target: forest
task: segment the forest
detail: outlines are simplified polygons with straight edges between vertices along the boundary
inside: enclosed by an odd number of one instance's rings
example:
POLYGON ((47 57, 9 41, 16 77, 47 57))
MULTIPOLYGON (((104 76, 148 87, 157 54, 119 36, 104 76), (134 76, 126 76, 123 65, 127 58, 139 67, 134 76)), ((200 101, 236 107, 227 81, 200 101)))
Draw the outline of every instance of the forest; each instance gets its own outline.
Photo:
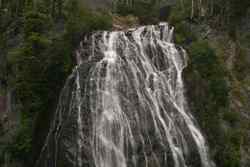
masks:
POLYGON ((91 0, 0 0, 0 97, 11 98, 10 102, 6 104, 8 111, 19 113, 12 119, 8 112, 0 108, 0 166, 7 167, 34 167, 35 162, 38 157, 47 134, 57 106, 62 88, 76 63, 75 56, 80 42, 85 36, 98 31, 114 31, 117 24, 121 27, 129 27, 156 24, 160 22, 167 22, 175 28, 174 42, 186 50, 189 58, 187 67, 184 72, 184 77, 187 100, 194 115, 208 142, 211 157, 218 167, 250 167, 250 161, 250 53, 250 0, 244 0, 134 0, 98 1, 106 6, 97 9, 90 5, 91 0), (8 121, 15 127, 9 127, 8 121))

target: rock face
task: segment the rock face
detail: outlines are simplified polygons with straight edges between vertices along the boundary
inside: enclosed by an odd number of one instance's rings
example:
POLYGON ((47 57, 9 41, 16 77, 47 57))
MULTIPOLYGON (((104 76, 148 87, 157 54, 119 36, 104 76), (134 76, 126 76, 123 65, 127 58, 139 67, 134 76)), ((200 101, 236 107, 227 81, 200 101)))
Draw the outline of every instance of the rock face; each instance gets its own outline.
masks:
POLYGON ((54 120, 40 155, 36 162, 35 167, 69 167, 73 166, 96 167, 160 167, 164 166, 173 167, 212 167, 213 163, 210 160, 205 140, 198 128, 195 120, 189 112, 183 91, 182 72, 186 65, 186 56, 184 50, 175 46, 172 40, 173 29, 165 23, 155 26, 148 26, 131 29, 127 31, 99 32, 85 38, 81 43, 76 55, 78 64, 69 77, 62 92, 54 120))

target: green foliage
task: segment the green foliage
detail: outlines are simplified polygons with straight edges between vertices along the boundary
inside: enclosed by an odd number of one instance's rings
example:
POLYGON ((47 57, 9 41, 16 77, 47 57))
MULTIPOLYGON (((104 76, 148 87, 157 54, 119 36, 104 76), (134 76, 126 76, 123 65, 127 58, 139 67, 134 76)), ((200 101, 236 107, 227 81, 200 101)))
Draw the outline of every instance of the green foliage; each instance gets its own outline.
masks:
POLYGON ((187 8, 183 8, 183 6, 182 5, 178 3, 178 4, 171 9, 171 12, 169 17, 168 20, 170 23, 175 25, 183 21, 188 18, 189 18, 190 14, 190 5, 186 5, 187 8))
POLYGON ((226 73, 222 64, 220 63, 219 62, 214 50, 210 47, 206 41, 199 41, 192 44, 189 51, 191 53, 192 59, 191 61, 193 68, 197 70, 202 78, 207 81, 208 88, 210 93, 208 97, 212 100, 215 105, 220 107, 224 107, 228 106, 229 102, 228 95, 229 90, 225 79, 226 73))
POLYGON ((125 3, 121 1, 118 1, 116 5, 116 7, 115 11, 116 9, 115 13, 117 13, 123 16, 127 16, 129 14, 133 14, 134 13, 133 8, 134 7, 132 7, 129 5, 128 5, 125 3))
MULTIPOLYGON (((78 47, 80 41, 85 34, 97 30, 109 30, 112 26, 112 18, 106 11, 92 12, 87 9, 82 7, 77 0, 67 1, 64 7, 60 6, 56 7, 52 5, 60 5, 58 0, 56 4, 48 1, 40 1, 34 5, 32 0, 24 4, 18 15, 20 16, 21 24, 13 24, 18 27, 18 34, 22 39, 16 46, 10 49, 6 49, 7 54, 9 71, 8 85, 15 89, 17 98, 21 105, 21 114, 23 118, 19 128, 14 138, 14 141, 9 144, 6 151, 10 155, 11 160, 16 159, 20 160, 24 166, 29 166, 30 162, 36 158, 42 146, 50 124, 50 120, 55 110, 60 91, 67 77, 72 70, 73 58, 75 53, 75 47, 78 47), (51 8, 46 8, 46 5, 53 7, 51 8), (62 16, 57 23, 59 15, 62 16), (58 32, 58 27, 62 30, 58 32)), ((10 23, 14 22, 18 20, 8 16, 8 22, 0 24, 1 28, 4 32, 8 30, 10 23)), ((1 39, 1 45, 7 43, 10 38, 7 34, 6 38, 1 39)), ((1 34, 0 36, 6 37, 1 34)))
POLYGON ((218 166, 227 167, 240 167, 240 161, 241 159, 240 150, 242 139, 242 135, 243 137, 242 131, 236 130, 234 128, 234 130, 226 132, 223 137, 222 139, 224 140, 222 144, 216 148, 218 149, 217 152, 218 152, 215 158, 216 161, 218 166))
POLYGON ((250 63, 248 63, 247 51, 244 49, 240 47, 238 48, 240 48, 236 57, 235 62, 234 68, 233 70, 235 73, 238 80, 241 81, 245 79, 248 75, 250 71, 249 64, 250 66, 250 63))
POLYGON ((207 41, 197 41, 192 43, 188 50, 190 58, 190 64, 186 72, 187 72, 187 78, 188 85, 196 84, 196 88, 189 88, 189 94, 193 105, 191 106, 194 111, 197 118, 201 124, 201 127, 207 136, 208 141, 212 150, 215 154, 213 156, 217 165, 223 167, 239 167, 241 158, 240 151, 241 141, 242 143, 243 131, 240 129, 235 127, 239 126, 240 115, 235 112, 229 111, 229 88, 227 84, 226 79, 227 74, 225 68, 219 60, 217 55, 215 51, 209 45, 207 41), (231 129, 232 126, 235 129, 231 129))
MULTIPOLYGON (((203 78, 207 78, 209 80, 216 80, 220 78, 225 76, 226 73, 223 66, 219 61, 214 50, 209 45, 207 41, 199 41, 192 43, 192 44, 189 49, 190 55, 192 57, 191 62, 192 66, 200 73, 203 78)), ((219 81, 216 82, 220 83, 219 81)))
POLYGON ((13 65, 16 76, 15 85, 18 98, 21 100, 25 112, 36 112, 39 107, 40 101, 38 97, 42 93, 43 87, 43 70, 44 66, 43 62, 45 59, 44 51, 50 46, 51 42, 50 40, 40 34, 36 33, 31 33, 27 39, 22 47, 14 50, 10 56, 9 63, 13 65))
POLYGON ((195 41, 197 37, 195 35, 190 28, 185 22, 180 22, 175 24, 175 43, 179 44, 183 46, 187 46, 188 45, 194 41, 195 41))
POLYGON ((78 45, 80 40, 84 34, 94 31, 99 30, 108 30, 112 28, 112 18, 108 13, 104 11, 96 12, 92 12, 85 8, 80 6, 77 2, 78 1, 73 1, 68 4, 68 8, 67 11, 71 11, 68 14, 66 28, 66 32, 65 37, 73 46, 77 46, 78 45))
POLYGON ((247 13, 250 8, 250 0, 242 0, 239 4, 239 0, 201 0, 203 1, 197 0, 185 0, 183 1, 178 1, 176 5, 172 8, 171 15, 169 21, 174 24, 178 23, 184 20, 189 20, 197 23, 201 23, 205 21, 206 23, 211 25, 211 27, 222 30, 226 30, 231 38, 234 39, 238 38, 237 35, 237 31, 239 23, 241 23, 242 19, 246 16, 247 13))
POLYGON ((245 47, 250 48, 250 32, 244 32, 244 34, 240 34, 242 38, 241 41, 241 42, 245 47))
POLYGON ((21 125, 15 134, 14 139, 14 141, 8 145, 6 149, 14 159, 18 159, 18 160, 26 162, 30 160, 31 156, 30 156, 32 144, 32 133, 31 125, 32 125, 29 118, 25 118, 25 116, 23 116, 23 118, 21 122, 21 125))
POLYGON ((22 105, 21 111, 22 119, 20 126, 14 138, 14 140, 9 146, 7 150, 11 155, 12 158, 17 159, 24 163, 24 165, 28 165, 31 159, 32 143, 32 121, 34 117, 34 113, 41 111, 47 110, 48 108, 47 102, 42 98, 46 99, 47 97, 48 87, 47 89, 48 82, 44 76, 46 75, 45 71, 46 67, 45 63, 49 56, 46 51, 50 48, 52 41, 46 37, 48 29, 51 25, 49 17, 47 15, 33 11, 32 11, 25 14, 24 25, 24 42, 19 47, 14 49, 8 53, 8 63, 12 68, 12 72, 15 76, 11 86, 15 88, 17 96, 17 99, 19 99, 22 105))
POLYGON ((168 22, 173 25, 174 25, 175 29, 175 43, 179 44, 183 46, 189 45, 190 43, 196 40, 196 36, 195 35, 188 24, 188 22, 184 21, 188 19, 190 14, 188 9, 183 10, 179 3, 178 5, 177 5, 171 9, 171 12, 168 18, 168 22))
POLYGON ((250 7, 250 1, 248 0, 241 0, 239 4, 239 1, 237 0, 229 0, 229 11, 228 9, 229 16, 231 23, 229 24, 233 25, 236 24, 246 15, 247 11, 250 7))
MULTIPOLYGON (((239 112, 230 110, 229 104, 231 98, 228 94, 235 96, 233 88, 229 88, 228 77, 230 76, 220 59, 216 51, 209 46, 209 41, 202 40, 198 41, 193 34, 191 28, 197 24, 207 24, 219 30, 222 30, 230 35, 231 39, 237 40, 238 36, 242 38, 241 47, 238 46, 239 50, 235 59, 233 72, 239 81, 245 80, 249 71, 249 64, 247 63, 246 50, 242 49, 242 43, 249 44, 248 35, 238 34, 237 29, 239 24, 249 8, 250 1, 245 0, 240 3, 236 0, 207 0, 202 1, 205 12, 205 16, 201 16, 197 7, 198 1, 194 0, 195 6, 193 18, 190 18, 191 14, 191 4, 184 0, 184 4, 178 3, 171 11, 169 22, 175 26, 175 42, 184 46, 188 51, 190 59, 189 63, 190 63, 186 70, 186 78, 191 107, 207 138, 210 145, 212 156, 217 166, 224 167, 239 167, 241 163, 241 149, 242 145, 248 145, 242 143, 248 140, 245 136, 247 128, 241 127, 249 124, 241 122, 244 120, 239 112)), ((241 94, 236 97, 241 98, 242 94, 241 94)))
MULTIPOLYGON (((17 34, 23 36, 22 42, 8 53, 8 62, 14 76, 12 86, 16 89, 17 97, 20 101, 22 105, 22 121, 13 142, 8 145, 7 149, 15 159, 21 159, 26 167, 32 155, 31 148, 38 152, 42 144, 41 142, 45 137, 46 132, 49 127, 49 122, 55 108, 58 95, 66 77, 71 72, 72 66, 72 58, 75 50, 84 34, 97 30, 109 30, 112 26, 112 18, 106 11, 92 12, 82 6, 78 0, 64 1, 54 1, 46 0, 40 1, 35 5, 32 0, 27 0, 15 1, 11 1, 4 1, 0 10, 0 28, 1 32, 6 32, 10 30, 10 26, 14 26, 11 30, 17 34), (63 32, 55 32, 59 25, 63 32), (57 22, 60 17, 60 23, 57 22), (5 8, 7 12, 3 12, 5 8)), ((194 111, 201 123, 201 128, 205 131, 212 149, 215 153, 214 157, 219 167, 239 167, 240 153, 240 147, 242 131, 226 131, 220 126, 222 121, 226 121, 231 126, 237 126, 237 123, 240 118, 238 113, 228 112, 229 95, 228 94, 229 89, 225 79, 226 73, 223 66, 219 61, 214 51, 206 41, 196 41, 196 38, 187 24, 182 20, 195 21, 199 17, 190 20, 191 10, 191 1, 184 1, 183 6, 180 4, 173 8, 169 18, 170 22, 175 25, 176 36, 175 39, 178 44, 186 45, 190 56, 190 64, 187 69, 190 82, 196 81, 197 83, 188 83, 188 85, 195 85, 191 93, 191 98, 194 102, 193 105, 194 111)), ((214 6, 214 11, 212 19, 220 17, 227 22, 226 26, 231 28, 230 33, 235 37, 235 26, 245 14, 249 6, 249 0, 242 0, 240 3, 236 0, 213 0, 214 6)), ((147 1, 137 0, 133 2, 132 6, 128 6, 123 3, 118 3, 116 12, 122 15, 133 15, 137 16, 142 24, 151 24, 159 21, 159 9, 155 0, 147 1)), ((240 55, 237 60, 234 72, 237 73, 237 77, 240 81, 247 75, 246 70, 247 66, 243 65, 246 60, 244 51, 240 51, 240 55)), ((6 41, 10 40, 6 33, 0 33, 0 45, 1 49, 6 47, 6 41)))
MULTIPOLYGON (((204 86, 206 89, 206 103, 207 109, 206 107, 207 112, 202 112, 203 108, 196 107, 199 111, 200 110, 199 116, 203 121, 203 116, 207 121, 207 117, 217 117, 218 121, 216 122, 219 122, 220 116, 220 112, 222 108, 227 108, 229 104, 229 89, 227 85, 225 77, 226 73, 223 66, 219 61, 217 56, 216 56, 215 52, 209 45, 207 41, 199 41, 192 43, 192 44, 188 49, 189 54, 191 59, 189 69, 191 71, 196 71, 198 76, 200 80, 204 81, 204 86)), ((210 127, 206 127, 207 130, 210 127)))
POLYGON ((33 11, 29 11, 31 12, 26 13, 25 17, 24 26, 24 33, 25 37, 29 37, 30 33, 40 33, 40 34, 45 32, 49 29, 50 29, 52 23, 51 18, 47 15, 46 14, 33 11))
POLYGON ((159 17, 160 11, 159 13, 159 8, 157 5, 157 1, 155 0, 144 1, 142 0, 135 0, 131 5, 127 5, 126 2, 122 1, 118 1, 117 3, 116 10, 115 12, 123 16, 131 15, 131 14, 139 18, 140 23, 143 24, 153 24, 158 22, 159 21, 159 17))

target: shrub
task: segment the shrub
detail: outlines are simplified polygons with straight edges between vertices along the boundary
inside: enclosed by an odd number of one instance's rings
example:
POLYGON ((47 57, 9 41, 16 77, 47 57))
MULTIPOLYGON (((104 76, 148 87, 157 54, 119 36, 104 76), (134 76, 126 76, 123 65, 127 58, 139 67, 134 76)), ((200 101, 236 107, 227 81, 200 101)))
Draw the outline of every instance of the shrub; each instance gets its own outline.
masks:
POLYGON ((50 29, 52 25, 52 21, 50 17, 47 15, 46 14, 33 11, 30 11, 25 14, 24 29, 24 33, 25 37, 29 37, 30 33, 44 33, 48 31, 48 29, 50 29))
POLYGON ((83 8, 79 8, 75 7, 77 8, 71 10, 75 10, 75 11, 69 14, 67 19, 66 28, 66 32, 65 37, 72 45, 72 47, 78 46, 80 39, 87 33, 98 30, 108 30, 112 28, 112 18, 108 13, 104 11, 98 12, 92 12, 87 9, 83 8))
POLYGON ((144 1, 142 0, 135 0, 137 1, 133 1, 133 3, 129 5, 122 1, 118 1, 116 5, 116 10, 115 12, 123 16, 131 15, 131 14, 139 18, 140 23, 143 24, 154 24, 158 22, 159 20, 160 14, 160 10, 158 6, 157 5, 157 1, 155 0, 144 1))
POLYGON ((21 125, 16 133, 14 137, 14 141, 7 146, 6 149, 10 154, 12 158, 19 160, 26 163, 30 160, 31 156, 30 156, 32 144, 32 132, 30 119, 26 118, 25 117, 22 121, 21 125))
POLYGON ((247 51, 243 49, 240 47, 238 48, 240 48, 237 55, 235 59, 235 63, 233 71, 234 71, 238 80, 241 81, 245 79, 248 75, 250 71, 249 64, 250 66, 250 63, 248 63, 247 51))
POLYGON ((203 40, 204 41, 197 41, 192 43, 188 50, 189 55, 190 59, 189 65, 187 71, 189 85, 195 84, 196 86, 192 88, 192 90, 189 89, 189 96, 192 101, 192 108, 194 111, 198 120, 201 124, 201 128, 205 133, 207 137, 208 142, 210 145, 215 158, 216 163, 218 166, 233 167, 239 167, 240 161, 240 148, 241 134, 238 130, 232 131, 233 130, 227 131, 223 126, 223 120, 229 122, 231 126, 237 126, 238 119, 240 119, 238 114, 236 113, 229 112, 229 92, 230 90, 226 80, 227 74, 223 65, 216 54, 215 50, 210 47, 208 42, 203 40))

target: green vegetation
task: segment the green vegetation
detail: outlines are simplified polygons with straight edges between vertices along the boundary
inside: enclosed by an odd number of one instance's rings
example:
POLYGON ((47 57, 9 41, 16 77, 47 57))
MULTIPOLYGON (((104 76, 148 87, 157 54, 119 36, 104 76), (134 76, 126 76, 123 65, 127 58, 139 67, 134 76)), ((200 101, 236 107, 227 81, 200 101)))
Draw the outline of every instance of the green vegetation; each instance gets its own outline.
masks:
POLYGON ((194 84, 199 86, 190 89, 189 94, 192 100, 191 103, 193 104, 191 107, 195 113, 199 122, 201 123, 201 127, 207 136, 208 141, 216 163, 218 166, 233 167, 239 167, 241 155, 240 154, 240 147, 242 139, 242 131, 239 127, 239 123, 240 115, 237 113, 229 110, 229 92, 230 90, 227 84, 227 79, 226 81, 227 74, 223 65, 219 61, 215 51, 209 45, 207 41, 198 41, 191 44, 189 51, 189 55, 191 59, 190 64, 187 70, 187 74, 189 85, 194 84), (231 127, 235 127, 232 130, 231 127))
POLYGON ((132 15, 138 17, 141 24, 153 24, 158 22, 159 21, 159 17, 160 11, 159 13, 159 8, 157 5, 157 0, 151 0, 147 1, 141 0, 135 0, 137 1, 133 1, 133 3, 128 5, 123 1, 118 1, 117 4, 115 11, 117 13, 123 16, 132 15))
POLYGON ((191 65, 195 70, 199 72, 201 78, 202 78, 207 81, 207 84, 209 88, 210 93, 208 97, 209 98, 214 101, 215 105, 218 106, 224 107, 228 106, 229 101, 228 100, 228 87, 225 80, 226 72, 225 73, 225 68, 219 61, 214 50, 210 47, 207 41, 199 41, 192 43, 192 44, 189 50, 190 55, 191 59, 191 65))
MULTIPOLYGON (((226 64, 222 61, 222 57, 218 54, 226 54, 225 52, 219 53, 219 50, 223 51, 225 49, 220 48, 216 50, 211 47, 209 39, 202 39, 200 36, 199 31, 191 29, 196 25, 201 24, 205 24, 228 33, 232 40, 237 40, 237 26, 245 14, 247 9, 247 0, 243 3, 233 4, 237 1, 226 1, 221 0, 215 2, 213 8, 213 13, 200 14, 197 6, 195 6, 193 17, 191 19, 191 11, 192 13, 191 3, 186 1, 182 4, 178 4, 172 8, 169 18, 170 23, 175 26, 175 42, 182 45, 187 49, 190 60, 185 74, 188 87, 188 95, 190 98, 191 109, 197 118, 200 125, 208 140, 211 150, 212 156, 218 166, 223 167, 239 167, 241 164, 241 149, 243 142, 249 141, 245 135, 248 123, 242 119, 240 112, 230 109, 230 105, 232 99, 231 94, 235 97, 240 98, 245 100, 238 88, 233 88, 229 81, 232 74, 226 70, 226 64), (219 5, 222 3, 227 5, 219 5), (186 7, 183 10, 183 5, 186 7)), ((235 64, 233 72, 239 81, 244 80, 249 72, 249 66, 247 63, 246 50, 242 49, 242 47, 238 47, 237 56, 234 63, 235 64)), ((247 35, 243 40, 247 42, 247 35)), ((205 1, 202 2, 206 5, 205 1)))
MULTIPOLYGON (((54 111, 59 93, 66 78, 72 69, 75 49, 84 35, 92 31, 103 29, 107 30, 112 28, 112 17, 105 11, 92 12, 77 0, 66 1, 60 0, 43 0, 35 1, 29 0, 0 1, 0 46, 1 54, 8 60, 6 65, 0 64, 0 79, 6 80, 9 87, 14 88, 21 107, 21 122, 13 140, 1 148, 11 156, 10 161, 18 160, 28 167, 34 158, 40 149, 54 111)), ((195 4, 193 8, 190 0, 183 0, 169 10, 171 11, 168 21, 175 26, 175 42, 185 47, 190 57, 189 65, 185 72, 188 92, 190 99, 191 109, 197 118, 202 130, 204 131, 210 145, 212 156, 219 167, 239 167, 241 158, 240 147, 245 144, 250 145, 245 132, 250 129, 250 123, 243 119, 238 111, 233 111, 230 107, 232 96, 236 96, 241 102, 247 101, 240 91, 241 84, 235 86, 229 81, 233 72, 238 82, 244 82, 249 72, 249 67, 246 47, 249 48, 250 38, 250 33, 241 34, 237 33, 238 26, 248 11, 250 4, 249 0, 224 0, 202 0, 202 6, 198 5, 200 1, 194 0, 195 4), (209 39, 200 39, 200 34, 194 31, 192 26, 197 26, 201 24, 207 24, 214 29, 226 32, 235 42, 240 38, 245 45, 237 50, 237 56, 234 63, 233 71, 227 71, 225 65, 221 60, 217 51, 211 47, 209 39)), ((142 0, 137 0, 128 5, 119 0, 114 12, 123 16, 136 16, 141 24, 153 24, 161 20, 157 0, 146 1, 142 0)), ((0 166, 3 159, 3 150, 0 150, 0 166)), ((0 89, 0 95, 6 93, 0 89)))
POLYGON ((68 5, 67 10, 66 10, 68 14, 67 21, 65 26, 66 30, 65 37, 72 45, 72 47, 76 47, 79 43, 80 39, 82 38, 84 34, 94 31, 102 29, 103 30, 108 30, 112 28, 112 18, 108 13, 104 11, 96 12, 95 13, 77 4, 77 1, 72 1, 67 4, 68 5))
POLYGON ((250 73, 250 69, 249 67, 250 63, 248 61, 247 53, 246 49, 243 48, 239 46, 238 55, 236 60, 235 61, 234 71, 238 80, 241 81, 245 79, 248 75, 250 73))
POLYGON ((238 0, 193 0, 193 5, 191 0, 182 0, 182 2, 179 2, 172 8, 171 15, 169 19, 170 22, 175 25, 186 20, 190 21, 194 23, 207 23, 212 27, 218 30, 222 30, 226 31, 230 35, 232 39, 238 38, 236 31, 239 27, 238 25, 240 24, 242 20, 246 15, 250 7, 250 0, 243 0, 239 2, 238 0))
MULTIPOLYGON (((169 16, 168 17, 168 22, 174 26, 175 28, 175 43, 179 44, 183 46, 187 46, 188 45, 192 42, 197 40, 197 38, 193 31, 192 30, 189 23, 190 19, 190 9, 188 8, 183 9, 182 5, 180 4, 178 4, 172 8, 169 16)), ((184 4, 188 7, 190 5, 186 4, 188 5, 184 4)))
POLYGON ((21 125, 14 137, 14 141, 8 145, 7 146, 5 149, 11 156, 11 159, 15 159, 18 160, 23 163, 27 165, 30 160, 30 154, 32 147, 32 136, 31 132, 32 130, 32 126, 31 119, 29 118, 22 118, 21 125))
POLYGON ((19 160, 25 166, 29 166, 31 162, 37 155, 42 145, 42 142, 45 137, 50 124, 50 119, 55 109, 58 96, 65 80, 71 71, 74 59, 74 50, 78 45, 84 34, 100 29, 105 30, 112 28, 112 17, 104 11, 98 12, 93 12, 86 8, 77 0, 73 0, 61 5, 57 2, 44 0, 34 4, 32 0, 18 3, 10 1, 2 3, 0 17, 2 22, 0 22, 1 34, 1 48, 4 48, 4 53, 7 58, 8 70, 8 86, 14 88, 21 107, 21 122, 13 140, 8 143, 4 150, 10 157, 10 161, 19 160), (46 7, 51 6, 51 8, 46 7))

